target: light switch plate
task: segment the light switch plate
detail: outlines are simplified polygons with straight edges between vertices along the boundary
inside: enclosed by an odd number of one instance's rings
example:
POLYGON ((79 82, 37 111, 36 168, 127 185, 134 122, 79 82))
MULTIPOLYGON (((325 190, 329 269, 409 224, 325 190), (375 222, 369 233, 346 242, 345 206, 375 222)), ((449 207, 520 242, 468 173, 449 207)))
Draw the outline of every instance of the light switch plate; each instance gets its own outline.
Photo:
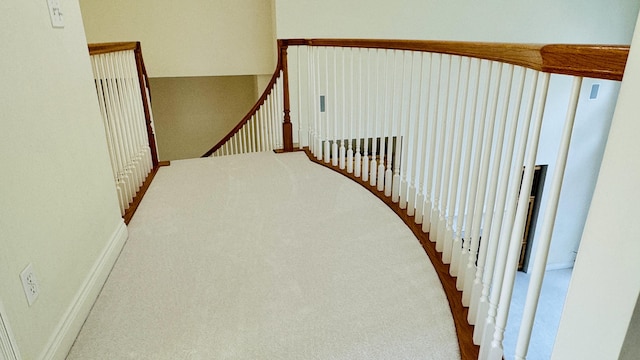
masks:
POLYGON ((60 3, 60 0, 47 0, 52 26, 55 28, 64 28, 64 19, 63 14, 60 3))

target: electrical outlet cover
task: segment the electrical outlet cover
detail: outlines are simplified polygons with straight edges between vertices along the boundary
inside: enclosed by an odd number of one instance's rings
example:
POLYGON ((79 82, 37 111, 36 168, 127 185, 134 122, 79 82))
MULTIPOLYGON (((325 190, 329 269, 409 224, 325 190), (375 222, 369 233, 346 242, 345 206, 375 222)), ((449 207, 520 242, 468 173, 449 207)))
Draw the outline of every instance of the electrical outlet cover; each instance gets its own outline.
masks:
POLYGON ((47 0, 52 26, 55 28, 64 28, 65 23, 64 22, 63 12, 61 7, 60 0, 47 0))
POLYGON ((37 281, 35 274, 33 270, 32 264, 30 264, 21 272, 20 276, 25 293, 29 305, 30 307, 37 298, 39 294, 39 289, 37 281))

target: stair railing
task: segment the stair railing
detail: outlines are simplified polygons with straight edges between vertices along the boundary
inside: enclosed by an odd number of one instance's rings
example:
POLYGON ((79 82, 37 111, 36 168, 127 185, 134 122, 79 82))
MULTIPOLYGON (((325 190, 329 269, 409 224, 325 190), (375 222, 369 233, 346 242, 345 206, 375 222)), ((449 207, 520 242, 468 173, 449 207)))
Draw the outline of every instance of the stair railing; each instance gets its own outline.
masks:
POLYGON ((546 264, 582 81, 586 77, 621 81, 629 48, 625 46, 541 45, 415 41, 337 39, 280 39, 280 61, 287 65, 287 49, 295 47, 289 57, 290 67, 278 67, 284 76, 282 113, 296 133, 287 135, 289 149, 297 134, 298 147, 307 148, 313 157, 375 187, 380 197, 388 197, 429 234, 429 238, 454 277, 459 294, 448 292, 448 297, 460 297, 468 312, 467 323, 473 325, 472 342, 481 347, 475 352, 461 349, 464 358, 502 359, 504 335, 529 205, 529 198, 551 74, 569 75, 573 80, 562 138, 539 239, 515 356, 516 360, 526 358, 546 264))
POLYGON ((218 156, 279 150, 289 151, 293 149, 291 133, 291 124, 288 111, 289 105, 289 98, 284 96, 284 89, 288 89, 287 48, 284 43, 278 41, 278 60, 276 69, 269 83, 256 103, 236 126, 214 146, 201 157, 218 156))
POLYGON ((127 224, 130 220, 159 166, 168 164, 159 162, 158 158, 150 99, 149 83, 139 41, 116 43, 90 44, 89 49, 99 105, 104 124, 111 164, 121 212, 127 224))

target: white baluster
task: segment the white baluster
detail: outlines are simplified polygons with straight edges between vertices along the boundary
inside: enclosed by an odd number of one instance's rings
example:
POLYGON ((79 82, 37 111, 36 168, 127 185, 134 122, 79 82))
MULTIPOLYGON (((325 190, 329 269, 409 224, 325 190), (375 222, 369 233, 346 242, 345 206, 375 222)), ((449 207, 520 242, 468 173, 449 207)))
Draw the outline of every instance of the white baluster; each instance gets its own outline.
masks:
POLYGON ((469 112, 469 118, 467 126, 468 130, 466 133, 466 143, 464 157, 464 163, 462 167, 463 171, 460 184, 461 189, 458 204, 458 216, 456 229, 452 244, 452 252, 450 268, 449 269, 450 275, 454 276, 458 276, 459 264, 461 263, 462 245, 462 234, 464 227, 464 223, 467 200, 469 176, 470 171, 473 146, 473 139, 475 138, 476 116, 476 108, 479 95, 481 64, 483 63, 479 60, 473 60, 476 64, 474 75, 475 79, 474 91, 472 95, 472 104, 465 112, 469 112))
POLYGON ((423 82, 423 70, 425 66, 425 58, 423 55, 420 65, 419 77, 418 110, 419 120, 422 130, 418 127, 416 130, 418 140, 414 146, 415 149, 419 149, 420 159, 417 163, 417 173, 416 177, 417 187, 417 197, 416 201, 417 207, 415 214, 414 221, 418 224, 422 224, 422 231, 426 233, 430 230, 428 221, 424 221, 425 212, 430 212, 430 203, 426 202, 427 197, 426 193, 429 193, 429 189, 425 189, 425 178, 430 172, 427 162, 428 157, 426 152, 429 127, 431 123, 429 120, 431 69, 431 64, 429 64, 429 70, 427 74, 426 91, 423 92, 425 80, 423 82))
MULTIPOLYGON (((363 111, 363 101, 362 80, 363 82, 362 74, 363 70, 362 63, 362 54, 361 50, 358 50, 358 64, 357 97, 354 94, 354 102, 352 105, 352 107, 358 110, 357 116, 356 129, 356 145, 354 171, 354 175, 357 177, 361 177, 362 173, 362 164, 361 143, 362 127, 363 121, 362 117, 363 111), (356 107, 355 99, 357 98, 358 102, 356 107)), ((354 92, 356 88, 354 84, 354 92)))
POLYGON ((341 78, 342 90, 340 99, 341 101, 342 115, 340 121, 340 126, 339 159, 339 168, 344 170, 346 166, 346 158, 345 138, 346 140, 345 131, 345 125, 347 121, 346 114, 346 106, 347 98, 345 88, 346 77, 345 58, 345 51, 343 48, 341 57, 342 67, 342 80, 341 78))
MULTIPOLYGON (((507 119, 511 96, 511 87, 513 83, 513 66, 508 64, 507 73, 507 86, 500 99, 503 103, 502 115, 498 125, 497 137, 494 142, 493 128, 490 130, 488 147, 492 147, 495 142, 495 150, 485 148, 483 158, 480 189, 485 189, 482 194, 477 194, 480 199, 476 204, 476 211, 480 212, 479 220, 474 219, 472 234, 473 242, 469 262, 477 256, 477 260, 467 264, 467 270, 465 286, 462 297, 468 299, 469 308, 468 319, 469 324, 475 324, 477 313, 477 305, 482 287, 482 278, 490 239, 489 238, 495 212, 497 189, 504 144, 506 140, 504 136, 506 129, 507 119), (492 169, 490 174, 488 162, 493 159, 492 169), (482 211, 483 207, 487 210, 482 221, 482 211), (482 224, 482 238, 480 234, 482 224)), ((492 122, 497 121, 495 110, 498 104, 498 92, 496 92, 495 102, 492 111, 492 122)))
MULTIPOLYGON (((450 194, 447 200, 447 213, 443 244, 442 261, 446 264, 451 263, 453 240, 453 221, 456 214, 455 204, 457 203, 458 185, 460 181, 460 166, 465 129, 465 122, 467 105, 471 74, 471 62, 469 58, 465 58, 467 59, 465 86, 460 89, 462 93, 462 105, 455 107, 453 130, 455 130, 455 141, 453 161, 451 168, 452 172, 450 182, 451 189, 450 194)), ((463 75, 462 71, 463 58, 460 57, 458 71, 458 88, 463 75)))
POLYGON ((129 150, 128 157, 128 163, 131 174, 131 184, 134 197, 144 180, 144 175, 138 149, 138 138, 136 132, 136 121, 130 107, 131 101, 127 96, 127 88, 123 65, 123 52, 119 51, 112 54, 113 75, 116 82, 117 89, 116 93, 118 105, 118 109, 120 113, 125 137, 127 140, 129 150))
MULTIPOLYGON (((485 219, 484 225, 490 229, 493 212, 493 205, 487 208, 487 214, 483 214, 487 197, 487 185, 492 156, 492 152, 495 135, 495 129, 502 74, 502 63, 497 63, 497 76, 492 97, 493 101, 489 117, 482 150, 481 162, 475 201, 471 230, 469 253, 466 266, 464 270, 464 280, 462 301, 464 306, 469 306, 471 302, 471 293, 476 271, 476 261, 478 261, 478 250, 480 242, 480 230, 483 223, 483 215, 485 219)), ((504 135, 504 124, 507 118, 503 116, 500 126, 504 135)), ((495 145, 501 149, 503 139, 503 135, 496 140, 500 144, 495 145)), ((503 103, 508 106, 508 97, 503 103)), ((498 158, 502 155, 498 153, 494 156, 498 158)), ((511 79, 508 80, 510 85, 511 79)))
POLYGON ((268 151, 267 146, 267 141, 265 125, 265 118, 268 111, 268 96, 267 96, 262 106, 261 106, 258 118, 258 123, 260 135, 260 144, 261 152, 268 151))
MULTIPOLYGON (((428 159, 424 166, 426 183, 424 208, 423 213, 423 224, 422 229, 429 232, 429 238, 431 242, 435 241, 435 234, 431 233, 434 229, 431 228, 434 203, 433 198, 433 181, 436 174, 435 163, 435 159, 437 132, 437 107, 436 105, 439 101, 438 84, 435 89, 435 95, 431 95, 432 80, 433 74, 434 58, 433 54, 430 59, 427 94, 428 101, 427 108, 425 112, 428 120, 429 128, 428 132, 429 137, 427 141, 428 149, 424 154, 428 155, 428 159), (432 106, 431 97, 435 98, 432 108, 436 109, 433 116, 430 114, 432 106)), ((440 76, 440 61, 435 75, 438 83, 440 76)))
POLYGON ((366 183, 369 179, 369 168, 368 145, 370 137, 370 128, 369 124, 371 121, 371 113, 370 109, 371 103, 370 99, 371 93, 371 53, 370 48, 366 50, 367 73, 366 82, 366 94, 364 97, 365 102, 363 104, 364 117, 363 118, 363 129, 364 137, 363 141, 364 145, 364 155, 362 161, 362 180, 366 183))
POLYGON ((558 205, 572 134, 582 81, 582 77, 574 77, 573 85, 560 145, 556 162, 556 167, 550 189, 541 232, 538 243, 529 285, 516 347, 515 360, 521 360, 526 359, 539 298, 546 268, 553 229, 555 223, 558 205))
MULTIPOLYGON (((401 95, 401 99, 400 114, 402 126, 401 127, 401 153, 402 155, 399 163, 402 162, 399 171, 398 200, 400 209, 407 209, 408 177, 409 168, 408 163, 408 155, 411 150, 408 145, 410 136, 411 123, 408 109, 404 106, 405 98, 406 83, 411 84, 414 57, 412 52, 410 52, 409 61, 411 61, 411 65, 409 75, 409 81, 406 81, 406 77, 405 73, 406 67, 406 55, 406 50, 403 54, 402 90, 401 95)), ((423 53, 419 53, 422 60, 424 57, 423 53)), ((411 100, 409 99, 408 103, 411 104, 411 100)))
POLYGON ((339 160, 339 153, 338 155, 339 147, 337 142, 338 140, 338 107, 337 76, 337 48, 334 48, 333 57, 333 93, 331 97, 333 100, 333 135, 333 142, 331 150, 331 162, 333 166, 338 166, 339 160))
MULTIPOLYGON (((503 340, 508 316, 520 249, 526 221, 526 216, 528 209, 529 196, 532 183, 536 156, 539 141, 540 133, 548 89, 549 73, 542 73, 542 90, 539 99, 538 114, 534 126, 529 146, 526 165, 519 196, 515 219, 509 241, 508 250, 502 283, 493 333, 488 332, 486 328, 481 346, 480 358, 492 360, 503 359, 503 340)), ((485 326, 491 325, 489 317, 485 326)), ((491 305, 489 314, 491 318, 491 305)))
POLYGON ((346 137, 346 123, 351 120, 347 120, 347 98, 346 85, 347 79, 346 74, 345 59, 345 54, 346 50, 344 48, 342 51, 342 91, 340 99, 341 99, 342 115, 340 122, 340 148, 338 152, 340 157, 338 160, 338 167, 342 170, 346 169, 346 164, 347 148, 345 147, 346 137))
POLYGON ((330 86, 329 79, 329 65, 328 48, 325 48, 325 111, 325 119, 326 123, 325 130, 324 155, 324 163, 331 163, 330 144, 330 130, 332 127, 330 120, 328 108, 329 108, 329 90, 330 86))
MULTIPOLYGON (((445 85, 446 100, 445 100, 442 118, 443 125, 443 132, 441 140, 441 152, 439 156, 440 185, 436 187, 436 191, 440 194, 437 200, 437 204, 436 208, 438 213, 438 219, 432 219, 432 225, 437 226, 436 251, 443 252, 446 227, 445 224, 445 206, 448 195, 448 187, 450 179, 451 165, 451 157, 453 142, 453 136, 455 129, 453 126, 453 121, 449 120, 450 99, 451 91, 450 86, 453 69, 452 59, 451 56, 447 56, 448 70, 445 85)), ((457 86, 454 91, 454 110, 457 103, 457 86)))
MULTIPOLYGON (((510 102, 516 107, 512 112, 512 118, 503 161, 495 165, 493 171, 491 188, 496 190, 491 197, 495 199, 496 193, 498 197, 490 208, 495 208, 491 226, 485 226, 482 235, 482 239, 487 239, 486 246, 482 245, 475 278, 472 291, 471 304, 469 308, 469 323, 477 325, 474 329, 474 343, 480 344, 488 309, 488 297, 494 269, 495 260, 500 240, 499 238, 505 211, 505 204, 508 193, 509 177, 515 176, 511 170, 517 133, 520 124, 519 117, 523 96, 525 81, 526 71, 522 69, 518 82, 516 101, 510 102), (500 183, 496 184, 499 176, 500 183)), ((523 155, 516 160, 518 164, 522 164, 524 156, 524 146, 518 153, 523 155)), ((502 116, 507 116, 507 101, 502 116)), ((501 149, 496 153, 502 153, 501 149)))
POLYGON ((391 51, 393 59, 391 74, 392 80, 391 79, 392 85, 390 89, 391 94, 388 94, 390 104, 389 109, 389 115, 386 116, 389 118, 389 127, 387 135, 387 167, 384 178, 384 195, 391 198, 392 192, 392 182, 393 178, 392 161, 393 157, 394 122, 397 120, 394 112, 396 79, 396 61, 397 57, 395 51, 391 51))
POLYGON ((316 125, 316 142, 314 146, 316 157, 319 161, 323 161, 323 150, 322 145, 323 135, 322 130, 323 120, 321 110, 320 97, 322 93, 321 88, 321 83, 320 79, 321 75, 320 64, 320 49, 313 48, 315 52, 315 61, 314 68, 315 74, 314 78, 316 91, 314 100, 313 100, 316 105, 315 111, 316 125))
MULTIPOLYGON (((486 137, 490 135, 487 129, 487 117, 488 105, 490 98, 489 92, 492 79, 494 63, 490 62, 488 68, 488 74, 484 91, 484 96, 478 129, 478 137, 475 143, 474 156, 469 185, 469 195, 467 206, 467 211, 464 230, 465 231, 463 245, 463 250, 461 254, 456 284, 458 290, 463 290, 466 279, 466 267, 468 263, 471 251, 471 246, 473 242, 472 233, 473 220, 475 216, 476 204, 479 192, 484 192, 484 188, 479 190, 480 175, 480 168, 482 157, 481 155, 484 141, 486 141, 486 137)), ((492 128, 493 121, 489 121, 488 126, 492 128)), ((502 63, 497 63, 500 68, 502 63)), ((498 71, 499 77, 502 71, 498 71)), ((463 303, 463 305, 468 306, 468 304, 463 303)))
MULTIPOLYGON (((302 71, 301 50, 302 46, 296 46, 297 57, 296 61, 297 69, 297 76, 298 84, 297 82, 298 90, 298 110, 297 112, 298 116, 297 120, 298 128, 298 146, 301 150, 303 147, 303 140, 304 136, 303 133, 304 129, 303 122, 302 109, 303 105, 302 100, 302 90, 303 86, 302 77, 302 71)), ((309 89, 309 84, 306 84, 305 88, 309 89)))
POLYGON ((273 150, 273 143, 271 133, 271 123, 273 115, 274 110, 273 109, 273 98, 276 91, 272 91, 270 95, 267 98, 267 100, 264 114, 263 121, 265 140, 265 151, 269 151, 273 150))
POLYGON ((118 172, 118 177, 122 184, 125 201, 125 209, 127 209, 133 198, 133 190, 130 183, 130 174, 127 168, 127 156, 126 141, 124 138, 118 111, 116 105, 114 92, 115 86, 113 76, 110 72, 110 54, 103 54, 101 57, 101 63, 100 65, 104 81, 105 89, 104 93, 107 106, 110 120, 112 124, 114 138, 117 145, 116 149, 120 162, 118 172))
MULTIPOLYGON (((403 104, 405 65, 405 51, 401 51, 402 66, 400 72, 401 76, 399 84, 402 89, 399 101, 400 102, 398 120, 397 118, 396 124, 395 153, 393 168, 391 199, 394 203, 398 203, 400 196, 400 188, 401 184, 400 167, 403 136, 404 133, 403 128, 404 123, 402 113, 403 104)), ((394 91, 397 91, 395 84, 394 85, 394 91)), ((395 118, 395 111, 394 116, 395 118)))
POLYGON ((350 86, 349 90, 349 102, 345 102, 350 107, 350 113, 348 121, 348 133, 347 140, 348 138, 347 160, 347 173, 354 173, 354 152, 353 148, 354 134, 353 130, 354 114, 356 106, 355 103, 355 97, 353 93, 355 88, 354 79, 354 50, 349 50, 350 54, 350 66, 349 77, 348 77, 350 86))
POLYGON ((272 150, 277 149, 283 149, 282 140, 282 127, 284 110, 283 107, 283 97, 282 82, 278 81, 277 83, 275 95, 273 99, 273 115, 271 119, 270 128, 272 136, 273 142, 273 146, 272 150))
POLYGON ((371 160, 370 169, 370 185, 375 187, 377 179, 377 158, 378 154, 377 149, 377 139, 378 141, 377 128, 378 120, 380 112, 379 107, 380 102, 379 99, 379 79, 380 75, 379 62, 379 58, 380 58, 378 50, 374 50, 375 62, 375 79, 375 91, 374 95, 375 101, 370 104, 375 107, 375 113, 371 116, 372 126, 373 131, 372 132, 371 160))
MULTIPOLYGON (((410 82, 409 102, 409 123, 414 125, 411 139, 409 143, 409 148, 412 152, 412 158, 410 171, 408 172, 407 187, 407 214, 412 217, 415 213, 416 203, 416 195, 417 177, 420 154, 418 155, 420 127, 420 117, 419 108, 421 103, 420 99, 422 88, 422 63, 421 61, 419 74, 420 78, 418 83, 419 88, 416 95, 418 98, 418 110, 414 111, 412 105, 414 92, 413 89, 413 81, 410 82)), ((414 61, 412 59, 412 74, 414 61)))
POLYGON ((377 191, 384 191, 385 163, 386 131, 387 116, 388 118, 387 110, 388 86, 387 82, 388 66, 388 50, 383 50, 384 57, 383 70, 383 78, 381 82, 382 90, 379 90, 382 98, 378 97, 378 101, 382 103, 382 111, 378 113, 381 115, 380 128, 380 144, 378 153, 379 155, 379 163, 377 173, 378 177, 377 182, 377 191))
POLYGON ((91 59, 98 96, 99 105, 103 120, 103 124, 107 135, 107 144, 109 149, 112 168, 112 173, 117 190, 121 214, 124 214, 127 205, 126 203, 123 185, 119 180, 118 174, 119 162, 119 156, 116 149, 115 138, 113 132, 113 128, 106 109, 107 106, 104 92, 104 81, 100 70, 99 63, 101 59, 99 55, 92 55, 91 59))

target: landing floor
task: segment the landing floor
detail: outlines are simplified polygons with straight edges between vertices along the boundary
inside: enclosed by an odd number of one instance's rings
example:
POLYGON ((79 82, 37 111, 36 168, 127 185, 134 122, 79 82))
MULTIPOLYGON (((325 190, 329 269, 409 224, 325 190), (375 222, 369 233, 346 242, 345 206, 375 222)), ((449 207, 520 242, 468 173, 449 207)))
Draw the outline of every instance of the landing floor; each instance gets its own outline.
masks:
POLYGON ((177 161, 160 170, 129 226, 129 239, 105 286, 67 359, 455 359, 460 357, 453 321, 442 287, 426 254, 413 234, 387 206, 353 181, 309 161, 303 153, 276 154, 261 153, 226 157, 177 161))

